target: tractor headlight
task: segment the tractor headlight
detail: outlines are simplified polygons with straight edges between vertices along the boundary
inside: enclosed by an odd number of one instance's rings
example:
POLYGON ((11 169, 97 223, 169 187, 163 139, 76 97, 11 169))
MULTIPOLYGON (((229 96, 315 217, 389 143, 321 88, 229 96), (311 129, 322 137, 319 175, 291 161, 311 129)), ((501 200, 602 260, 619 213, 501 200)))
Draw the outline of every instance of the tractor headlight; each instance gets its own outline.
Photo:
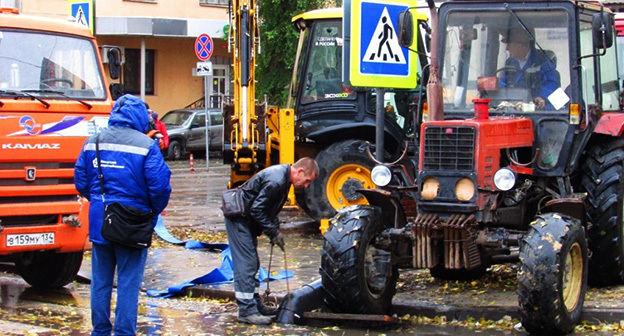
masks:
POLYGON ((432 177, 427 177, 423 182, 421 193, 421 197, 424 199, 431 200, 438 196, 440 185, 439 181, 436 178, 432 177))
POLYGON ((476 190, 475 185, 471 179, 463 177, 457 182, 455 186, 455 195, 459 201, 468 201, 472 199, 475 194, 476 190))
POLYGON ((392 178, 392 174, 390 170, 387 166, 383 165, 377 165, 372 169, 371 174, 371 178, 373 182, 376 186, 383 187, 389 184, 392 178))
POLYGON ((507 191, 513 188, 516 182, 516 175, 514 171, 508 168, 501 168, 495 173, 494 178, 494 183, 497 188, 502 191, 507 191))

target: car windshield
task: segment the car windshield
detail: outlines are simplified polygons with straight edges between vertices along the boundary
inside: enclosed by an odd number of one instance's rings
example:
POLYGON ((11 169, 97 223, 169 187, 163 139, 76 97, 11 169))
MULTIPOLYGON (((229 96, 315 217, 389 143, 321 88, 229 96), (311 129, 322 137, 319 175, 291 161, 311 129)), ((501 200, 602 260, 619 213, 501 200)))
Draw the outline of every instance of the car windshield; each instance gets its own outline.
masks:
POLYGON ((189 111, 171 111, 164 115, 161 120, 166 126, 181 126, 190 118, 193 113, 189 111))
POLYGON ((566 106, 570 99, 569 94, 565 89, 569 86, 570 80, 568 16, 566 12, 560 9, 544 10, 511 9, 494 11, 453 11, 448 14, 443 53, 443 62, 440 75, 444 89, 444 107, 446 111, 459 111, 473 109, 473 99, 484 98, 490 99, 490 109, 518 112, 549 111, 567 111, 566 106))
POLYGON ((106 99, 106 92, 95 49, 93 44, 89 39, 65 35, 58 35, 49 33, 27 32, 3 28, 0 32, 0 92, 10 92, 14 94, 20 91, 48 99, 88 98, 97 99, 106 99))

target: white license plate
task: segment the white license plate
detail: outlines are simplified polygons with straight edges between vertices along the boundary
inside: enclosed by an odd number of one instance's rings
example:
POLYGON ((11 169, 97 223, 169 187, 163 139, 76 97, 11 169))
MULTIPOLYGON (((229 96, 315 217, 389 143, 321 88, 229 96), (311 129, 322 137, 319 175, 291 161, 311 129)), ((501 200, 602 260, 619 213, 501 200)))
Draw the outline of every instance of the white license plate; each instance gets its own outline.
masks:
POLYGON ((48 233, 44 233, 22 234, 13 234, 7 235, 6 245, 7 247, 18 246, 43 245, 47 245, 54 244, 55 238, 55 234, 52 232, 48 233))

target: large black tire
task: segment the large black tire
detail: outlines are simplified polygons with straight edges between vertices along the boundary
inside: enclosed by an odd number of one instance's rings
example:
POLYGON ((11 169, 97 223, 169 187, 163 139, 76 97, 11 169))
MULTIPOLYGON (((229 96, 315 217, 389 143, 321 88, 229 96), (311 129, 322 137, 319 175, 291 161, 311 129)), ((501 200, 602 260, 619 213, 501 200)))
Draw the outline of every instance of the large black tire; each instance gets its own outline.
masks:
POLYGON ((624 201, 624 140, 614 139, 615 140, 599 143, 586 149, 586 157, 582 165, 582 176, 581 187, 588 193, 585 201, 588 219, 591 224, 588 233, 589 248, 592 253, 589 269, 589 284, 596 286, 603 286, 620 284, 624 282, 624 217, 623 213, 624 201))
POLYGON ((319 175, 305 191, 296 195, 298 204, 306 211, 308 215, 316 220, 325 219, 333 217, 337 210, 351 205, 362 204, 368 204, 364 196, 354 190, 359 189, 366 189, 375 188, 370 176, 370 170, 374 167, 374 163, 369 157, 366 151, 366 142, 362 140, 348 140, 332 144, 317 155, 316 160, 319 166, 319 175))
POLYGON ((520 251, 521 266, 517 276, 518 280, 517 292, 519 299, 519 309, 523 326, 529 332, 535 334, 545 334, 549 335, 570 333, 580 321, 586 292, 588 267, 587 266, 588 250, 584 230, 578 219, 554 213, 547 213, 537 217, 535 222, 531 224, 528 232, 523 239, 520 251))
POLYGON ((321 272, 322 283, 326 293, 325 301, 333 311, 344 313, 385 314, 390 310, 392 298, 396 291, 396 285, 398 277, 398 270, 393 264, 391 251, 379 247, 377 239, 380 233, 385 229, 384 218, 379 208, 366 205, 357 205, 340 210, 332 220, 332 224, 324 235, 325 240, 321 254, 321 272))
POLYGON ((168 150, 168 158, 173 160, 177 160, 181 159, 182 155, 182 146, 179 140, 172 140, 169 145, 168 150))
POLYGON ((56 253, 55 251, 43 251, 41 252, 31 252, 16 261, 16 266, 18 274, 30 285, 37 288, 47 289, 63 287, 74 280, 80 268, 83 257, 83 252, 56 253))

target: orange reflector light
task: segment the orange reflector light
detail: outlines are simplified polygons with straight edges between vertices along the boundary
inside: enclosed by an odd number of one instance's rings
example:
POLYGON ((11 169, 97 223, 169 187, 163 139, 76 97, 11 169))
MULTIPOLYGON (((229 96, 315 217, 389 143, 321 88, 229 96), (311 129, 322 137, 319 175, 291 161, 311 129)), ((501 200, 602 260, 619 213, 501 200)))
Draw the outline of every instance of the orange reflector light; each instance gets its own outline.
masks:
POLYGON ((428 104, 429 103, 425 102, 423 104, 423 109, 422 122, 427 122, 429 118, 428 115, 428 104))
POLYGON ((576 125, 580 124, 580 108, 579 104, 570 104, 569 107, 570 124, 572 124, 576 125))

